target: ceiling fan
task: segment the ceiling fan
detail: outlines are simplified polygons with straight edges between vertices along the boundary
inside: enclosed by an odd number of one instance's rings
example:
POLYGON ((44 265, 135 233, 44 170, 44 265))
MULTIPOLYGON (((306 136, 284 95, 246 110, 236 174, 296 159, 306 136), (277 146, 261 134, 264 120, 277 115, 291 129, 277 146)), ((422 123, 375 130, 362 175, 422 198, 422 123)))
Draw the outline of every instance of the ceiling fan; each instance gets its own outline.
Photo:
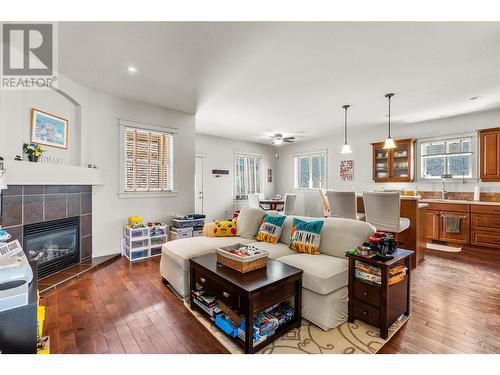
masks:
POLYGON ((295 137, 291 136, 287 137, 283 137, 283 134, 279 133, 272 135, 271 137, 273 145, 278 146, 282 145, 284 143, 294 143, 295 141, 295 137))

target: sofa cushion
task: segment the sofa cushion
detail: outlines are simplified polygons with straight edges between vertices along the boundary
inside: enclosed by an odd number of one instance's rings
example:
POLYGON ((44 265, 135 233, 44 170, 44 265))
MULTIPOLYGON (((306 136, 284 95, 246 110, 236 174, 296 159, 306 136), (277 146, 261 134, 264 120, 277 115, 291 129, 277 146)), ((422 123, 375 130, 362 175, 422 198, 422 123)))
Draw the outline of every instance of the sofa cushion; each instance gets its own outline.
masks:
POLYGON ((324 222, 323 220, 311 221, 305 221, 295 218, 293 218, 292 233, 290 241, 290 248, 300 253, 305 253, 318 255, 321 253, 318 251, 321 239, 321 232, 324 222))
POLYGON ((263 210, 253 208, 249 207, 243 207, 240 212, 237 219, 237 236, 249 239, 254 239, 256 235, 265 213, 263 210))
POLYGON ((295 254, 282 257, 276 260, 298 268, 303 269, 302 287, 322 295, 325 295, 348 285, 348 260, 326 255, 295 254))
POLYGON ((162 253, 173 261, 183 270, 189 270, 189 259, 194 257, 212 253, 214 253, 217 247, 226 246, 238 243, 246 243, 251 242, 247 239, 236 237, 206 237, 200 236, 198 237, 194 237, 175 240, 166 242, 162 248, 162 253))
MULTIPOLYGON (((343 258, 346 251, 362 244, 367 238, 373 234, 374 228, 368 223, 356 220, 337 218, 315 218, 296 216, 299 219, 307 221, 315 220, 323 220, 324 222, 321 232, 321 242, 318 250, 322 254, 330 255, 343 258)), ((287 244, 289 243, 291 234, 293 217, 289 216, 285 221, 281 235, 280 242, 287 244)))
POLYGON ((296 254, 295 252, 291 250, 288 246, 281 243, 273 244, 272 244, 265 242, 252 242, 248 245, 254 246, 269 253, 269 258, 274 259, 276 259, 284 256, 296 254))
POLYGON ((258 241, 268 242, 274 244, 278 243, 281 236, 282 229, 286 216, 270 215, 266 214, 263 219, 257 234, 256 239, 258 241))

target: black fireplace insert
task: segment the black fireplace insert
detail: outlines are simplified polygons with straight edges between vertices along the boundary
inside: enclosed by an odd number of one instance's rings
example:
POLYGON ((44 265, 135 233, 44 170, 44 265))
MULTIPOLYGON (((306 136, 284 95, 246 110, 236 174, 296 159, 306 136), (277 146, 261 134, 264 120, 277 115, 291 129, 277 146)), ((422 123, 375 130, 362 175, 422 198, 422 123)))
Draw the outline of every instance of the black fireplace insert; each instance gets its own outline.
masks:
POLYGON ((36 260, 38 267, 38 278, 45 277, 79 262, 80 254, 80 217, 72 217, 70 218, 48 221, 32 224, 24 225, 24 249, 27 255, 30 260, 36 260))

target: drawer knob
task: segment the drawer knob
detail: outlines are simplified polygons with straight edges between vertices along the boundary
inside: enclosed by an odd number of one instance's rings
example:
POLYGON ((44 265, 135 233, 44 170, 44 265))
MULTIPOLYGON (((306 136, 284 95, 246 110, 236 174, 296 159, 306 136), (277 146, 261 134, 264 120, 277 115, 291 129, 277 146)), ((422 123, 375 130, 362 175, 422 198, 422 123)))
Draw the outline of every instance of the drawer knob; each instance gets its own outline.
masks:
POLYGON ((363 311, 363 315, 366 316, 368 315, 368 311, 363 311))
POLYGON ((223 297, 228 298, 230 294, 229 293, 224 291, 223 294, 222 292, 223 297))
POLYGON ((201 276, 200 281, 203 283, 207 282, 206 281, 206 279, 202 277, 201 276))
POLYGON ((365 296, 369 295, 368 294, 368 291, 364 291, 363 294, 365 296))

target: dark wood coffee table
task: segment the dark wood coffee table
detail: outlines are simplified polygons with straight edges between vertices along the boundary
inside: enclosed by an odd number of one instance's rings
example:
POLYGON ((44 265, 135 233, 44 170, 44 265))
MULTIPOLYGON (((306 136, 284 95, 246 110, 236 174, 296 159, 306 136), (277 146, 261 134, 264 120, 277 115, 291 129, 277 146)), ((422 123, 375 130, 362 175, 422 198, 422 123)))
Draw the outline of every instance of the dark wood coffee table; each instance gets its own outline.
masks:
MULTIPOLYGON (((245 341, 228 336, 248 353, 256 352, 292 329, 300 327, 301 321, 301 304, 302 270, 268 258, 267 267, 246 273, 241 273, 226 266, 217 263, 215 254, 209 254, 190 259, 190 291, 195 290, 197 283, 205 289, 216 295, 218 300, 245 317, 245 341), (292 319, 278 328, 272 336, 254 346, 253 341, 253 324, 255 315, 259 312, 291 298, 292 296, 295 313, 292 319)), ((209 314, 193 302, 192 292, 190 294, 190 307, 210 318, 209 314)))

